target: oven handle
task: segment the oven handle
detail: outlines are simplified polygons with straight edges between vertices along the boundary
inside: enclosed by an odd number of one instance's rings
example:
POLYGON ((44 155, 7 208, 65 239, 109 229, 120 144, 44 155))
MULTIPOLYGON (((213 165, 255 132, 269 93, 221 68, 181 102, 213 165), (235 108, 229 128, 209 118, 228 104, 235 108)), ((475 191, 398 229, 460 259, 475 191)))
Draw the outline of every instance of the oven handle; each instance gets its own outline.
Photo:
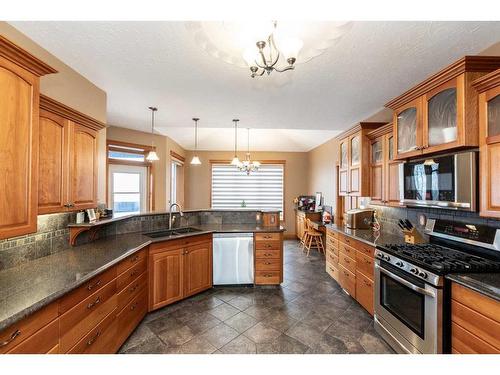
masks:
POLYGON ((381 272, 393 278, 402 284, 415 291, 421 294, 429 296, 435 298, 436 294, 430 291, 423 288, 417 286, 411 283, 399 276, 381 267, 377 264, 375 264, 375 268, 376 268, 381 272))

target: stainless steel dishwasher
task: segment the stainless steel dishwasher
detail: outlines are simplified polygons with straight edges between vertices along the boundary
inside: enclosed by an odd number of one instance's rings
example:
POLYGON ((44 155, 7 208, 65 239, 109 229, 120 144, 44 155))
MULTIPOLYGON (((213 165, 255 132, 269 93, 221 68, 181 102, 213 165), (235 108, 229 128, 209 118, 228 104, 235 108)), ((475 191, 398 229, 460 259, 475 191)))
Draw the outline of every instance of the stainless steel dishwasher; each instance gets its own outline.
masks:
POLYGON ((254 284, 254 262, 253 239, 253 233, 224 233, 222 234, 214 234, 213 239, 213 285, 231 285, 254 284))

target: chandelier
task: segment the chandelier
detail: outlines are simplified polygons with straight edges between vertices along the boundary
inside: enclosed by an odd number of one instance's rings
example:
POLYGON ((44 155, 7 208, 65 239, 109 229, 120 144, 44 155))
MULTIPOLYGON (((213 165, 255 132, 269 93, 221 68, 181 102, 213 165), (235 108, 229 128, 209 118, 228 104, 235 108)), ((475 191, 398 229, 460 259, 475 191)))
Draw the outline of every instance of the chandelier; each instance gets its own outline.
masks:
POLYGON ((269 33, 264 31, 264 37, 260 40, 255 41, 255 47, 245 50, 243 57, 250 69, 252 79, 256 76, 261 76, 265 74, 270 75, 272 71, 283 72, 294 69, 298 54, 303 46, 303 41, 295 37, 280 37, 278 45, 275 36, 277 25, 277 21, 272 21, 272 28, 269 33), (279 66, 283 63, 282 59, 286 61, 285 65, 279 66))
POLYGON ((244 161, 240 162, 237 166, 240 171, 245 172, 248 176, 252 172, 254 172, 258 170, 261 164, 257 161, 251 161, 250 155, 249 140, 249 134, 250 130, 251 129, 247 128, 247 152, 244 161))

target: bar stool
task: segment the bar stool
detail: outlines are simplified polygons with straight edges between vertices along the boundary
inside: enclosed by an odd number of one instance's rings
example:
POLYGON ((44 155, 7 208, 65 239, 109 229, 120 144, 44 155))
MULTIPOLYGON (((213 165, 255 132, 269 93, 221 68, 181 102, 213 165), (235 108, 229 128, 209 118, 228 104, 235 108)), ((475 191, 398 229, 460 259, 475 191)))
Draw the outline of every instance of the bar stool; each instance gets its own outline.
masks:
POLYGON ((304 221, 304 230, 303 234, 301 238, 300 245, 302 248, 302 252, 305 252, 307 240, 308 240, 309 225, 308 220, 310 220, 305 218, 304 221))
POLYGON ((310 251, 312 247, 316 248, 320 254, 324 254, 325 252, 322 239, 322 233, 316 230, 312 227, 312 224, 310 219, 306 219, 308 231, 307 229, 306 245, 307 251, 307 256, 309 256, 310 251))

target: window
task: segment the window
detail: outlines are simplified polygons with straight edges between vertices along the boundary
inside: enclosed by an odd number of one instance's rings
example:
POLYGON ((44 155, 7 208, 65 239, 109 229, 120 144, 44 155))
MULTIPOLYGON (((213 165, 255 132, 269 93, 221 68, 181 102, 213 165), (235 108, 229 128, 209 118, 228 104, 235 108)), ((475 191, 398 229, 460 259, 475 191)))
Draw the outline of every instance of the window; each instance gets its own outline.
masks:
POLYGON ((212 164, 211 206, 216 209, 233 208, 239 208, 243 207, 255 209, 279 209, 281 212, 281 219, 283 219, 284 164, 262 164, 259 170, 248 175, 244 172, 240 172, 235 166, 228 164, 212 164))
POLYGON ((171 204, 176 203, 183 206, 183 165, 180 161, 173 159, 171 162, 171 179, 170 202, 171 204))
POLYGON ((146 210, 147 194, 147 168, 139 166, 119 165, 109 165, 109 171, 110 203, 113 210, 113 214, 117 216, 141 212, 146 210))

